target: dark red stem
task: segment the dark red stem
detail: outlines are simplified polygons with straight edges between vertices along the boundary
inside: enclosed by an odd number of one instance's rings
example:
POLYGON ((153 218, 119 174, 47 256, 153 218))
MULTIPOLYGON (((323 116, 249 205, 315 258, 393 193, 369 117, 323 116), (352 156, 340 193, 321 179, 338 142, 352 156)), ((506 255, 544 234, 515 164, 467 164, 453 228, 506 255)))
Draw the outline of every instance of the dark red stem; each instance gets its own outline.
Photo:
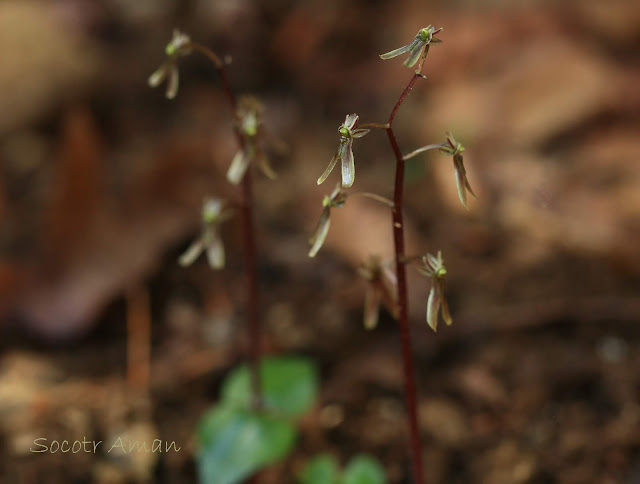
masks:
POLYGON ((415 382, 415 374, 412 356, 410 329, 408 318, 408 304, 406 274, 405 257, 403 211, 404 173, 405 163, 392 126, 394 119, 399 108, 408 95, 417 80, 423 76, 415 74, 397 101, 389 117, 386 130, 390 143, 396 159, 396 168, 394 198, 394 206, 392 212, 396 272, 398 291, 398 324, 401 338, 405 394, 411 449, 413 473, 415 484, 425 484, 422 462, 422 449, 417 414, 417 396, 415 382))
MULTIPOLYGON (((241 182, 242 200, 240 209, 241 221, 243 229, 243 241, 247 290, 247 315, 248 323, 247 342, 252 394, 252 406, 258 409, 261 405, 261 388, 260 369, 261 347, 261 327, 258 315, 258 294, 256 256, 256 241, 253 217, 253 189, 251 171, 248 169, 241 182)), ((219 72, 221 82, 232 116, 234 133, 240 148, 244 149, 244 140, 237 122, 238 108, 235 94, 229 81, 224 63, 209 48, 193 42, 192 47, 200 52, 210 59, 219 72)))
POLYGON ((258 409, 261 405, 261 384, 260 371, 261 343, 260 339, 261 333, 261 327, 258 315, 258 298, 255 233, 253 221, 253 201, 251 173, 248 169, 242 181, 243 204, 241 209, 244 240, 248 305, 247 309, 248 327, 248 341, 249 361, 253 401, 253 407, 258 409))

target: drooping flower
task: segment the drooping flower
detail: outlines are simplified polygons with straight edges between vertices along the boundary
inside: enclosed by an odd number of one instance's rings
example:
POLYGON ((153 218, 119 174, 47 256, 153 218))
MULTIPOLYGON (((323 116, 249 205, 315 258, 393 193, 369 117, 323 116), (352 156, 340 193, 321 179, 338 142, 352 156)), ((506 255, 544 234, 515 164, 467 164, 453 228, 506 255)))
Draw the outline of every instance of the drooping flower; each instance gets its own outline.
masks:
POLYGON ((242 146, 233 158, 230 166, 227 172, 227 178, 230 183, 235 184, 239 184, 242 180, 251 162, 255 160, 263 173, 270 179, 275 179, 276 175, 270 164, 268 159, 260 143, 262 136, 261 127, 262 123, 263 105, 258 99, 252 96, 242 96, 239 100, 236 120, 237 126, 242 138, 242 146))
POLYGON ((330 212, 332 207, 342 207, 346 204, 347 194, 341 190, 340 184, 338 183, 330 195, 325 195, 322 202, 323 210, 318 223, 312 235, 309 240, 311 247, 308 256, 310 257, 314 257, 322 246, 328 233, 330 225, 330 212))
POLYGON ((208 198, 203 202, 202 213, 202 230, 199 236, 187 249, 179 258, 179 264, 184 267, 191 265, 205 251, 209 266, 213 269, 222 269, 225 264, 225 253, 223 243, 219 231, 219 226, 231 216, 231 210, 227 208, 223 200, 215 198, 208 198))
POLYGON ((444 155, 453 156, 454 167, 458 196, 463 206, 468 210, 466 193, 467 191, 475 198, 477 198, 471 188, 468 180, 466 176, 466 172, 463 161, 462 153, 465 149, 463 145, 455 139, 451 132, 445 133, 445 142, 427 145, 417 149, 403 156, 405 161, 427 151, 437 149, 444 155))
POLYGON ((341 173, 342 187, 348 188, 353 185, 355 177, 355 169, 353 151, 352 152, 353 139, 362 137, 369 133, 370 129, 359 129, 355 128, 359 118, 356 113, 347 115, 343 124, 339 127, 338 131, 340 135, 340 143, 337 151, 331 160, 327 168, 317 181, 318 186, 324 182, 336 165, 339 159, 341 162, 341 173))
POLYGON ((454 169, 458 196, 463 206, 468 210, 466 193, 467 191, 475 198, 477 198, 471 188, 468 180, 466 176, 466 171, 464 166, 462 153, 465 149, 463 145, 457 141, 451 133, 447 131, 445 140, 439 148, 440 152, 446 155, 453 156, 454 169))
POLYGON ((408 52, 410 53, 404 63, 405 67, 413 67, 421 56, 422 53, 422 59, 426 58, 430 45, 433 44, 443 42, 434 36, 442 30, 442 28, 435 29, 431 24, 425 28, 420 29, 414 38, 409 44, 379 56, 384 60, 393 58, 408 52))
POLYGON ((371 255, 367 261, 359 268, 359 272, 368 281, 365 297, 363 316, 364 327, 369 330, 373 329, 378 325, 380 306, 384 305, 391 315, 396 318, 398 313, 397 302, 397 281, 395 273, 376 255, 371 255))
POLYGON ((428 254, 422 258, 424 267, 417 269, 423 274, 431 278, 432 286, 430 290, 427 303, 426 318, 428 325, 432 328, 434 332, 437 330, 438 318, 438 312, 441 311, 442 317, 445 322, 448 326, 452 324, 452 320, 444 293, 445 287, 445 277, 447 273, 440 250, 435 258, 432 254, 428 254))
POLYGON ((190 37, 176 29, 174 29, 172 38, 165 48, 166 60, 157 70, 152 73, 148 79, 148 83, 150 87, 157 87, 167 79, 166 97, 171 100, 177 95, 179 84, 179 72, 177 64, 178 58, 190 54, 192 50, 190 37))

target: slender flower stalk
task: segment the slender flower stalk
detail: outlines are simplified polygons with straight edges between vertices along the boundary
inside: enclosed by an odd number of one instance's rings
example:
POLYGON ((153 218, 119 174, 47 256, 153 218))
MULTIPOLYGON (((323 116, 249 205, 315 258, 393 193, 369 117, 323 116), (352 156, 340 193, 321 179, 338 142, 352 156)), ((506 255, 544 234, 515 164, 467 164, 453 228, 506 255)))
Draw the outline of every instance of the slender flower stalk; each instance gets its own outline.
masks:
MULTIPOLYGON (((253 399, 253 407, 258 408, 262 406, 261 399, 260 364, 261 352, 261 326, 258 315, 259 295, 257 281, 256 244, 253 210, 253 188, 251 172, 247 171, 242 179, 241 185, 242 191, 241 216, 242 220, 246 278, 248 302, 247 306, 248 316, 248 347, 250 363, 250 370, 253 399)), ((207 57, 212 60, 219 72, 228 103, 232 116, 236 117, 238 112, 238 106, 234 92, 231 87, 224 64, 219 61, 215 62, 216 56, 208 48, 198 45, 197 50, 204 52, 207 57)), ((243 146, 243 135, 237 123, 234 127, 234 131, 240 150, 243 146)))
POLYGON ((393 208, 394 205, 392 200, 374 193, 366 192, 353 192, 348 194, 350 197, 359 196, 371 199, 383 204, 389 208, 393 208))
POLYGON ((408 299, 405 261, 403 208, 404 192, 404 175, 405 163, 393 129, 393 122, 400 106, 404 101, 418 79, 422 78, 421 73, 416 73, 411 79, 392 110, 388 120, 387 136, 396 159, 396 167, 394 193, 394 207, 392 211, 393 234, 395 254, 395 264, 398 294, 397 298, 398 316, 398 323, 401 339, 404 379, 405 393, 411 449, 413 473, 415 484, 425 484, 422 460, 422 448, 417 413, 417 394, 415 384, 415 373, 412 355, 410 329, 408 318, 408 299))
POLYGON ((432 144, 424 146, 413 151, 403 156, 403 159, 406 161, 413 158, 418 155, 427 151, 435 149, 440 149, 444 146, 443 145, 442 143, 435 143, 437 144, 432 144))
POLYGON ((406 259, 404 243, 404 226, 403 213, 405 161, 398 143, 393 127, 395 117, 400 107, 412 89, 417 80, 424 78, 421 71, 429 49, 429 45, 435 41, 433 35, 441 30, 431 26, 420 30, 412 42, 406 46, 380 56, 384 59, 392 58, 405 52, 410 52, 410 56, 405 62, 405 66, 413 67, 422 53, 422 57, 417 69, 395 104, 389 116, 386 130, 390 144, 396 160, 396 168, 392 216, 396 274, 398 294, 397 300, 398 308, 398 322, 401 339, 405 393, 411 449, 414 484, 425 484, 422 460, 422 448, 417 413, 417 394, 415 384, 415 373, 412 355, 410 329, 408 317, 408 301, 406 271, 406 259))

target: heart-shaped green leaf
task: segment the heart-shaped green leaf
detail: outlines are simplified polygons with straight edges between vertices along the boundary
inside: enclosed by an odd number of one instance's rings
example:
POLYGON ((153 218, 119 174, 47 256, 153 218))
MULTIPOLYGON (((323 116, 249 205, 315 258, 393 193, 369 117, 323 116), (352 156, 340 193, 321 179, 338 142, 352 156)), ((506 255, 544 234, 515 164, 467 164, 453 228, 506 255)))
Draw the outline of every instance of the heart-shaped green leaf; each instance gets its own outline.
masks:
MULTIPOLYGON (((315 400, 318 390, 318 380, 316 368, 308 359, 297 357, 270 357, 264 359, 261 364, 261 379, 262 401, 264 410, 288 418, 295 418, 307 412, 315 400)), ((223 402, 230 406, 249 409, 251 405, 251 385, 249 371, 247 365, 242 365, 231 373, 226 379, 222 386, 221 397, 223 402)))
POLYGON ((366 455, 358 455, 350 460, 343 473, 341 484, 386 484, 387 480, 385 472, 379 462, 373 457, 366 455))
POLYGON ((200 480, 201 484, 234 484, 240 482, 257 470, 284 457, 292 450, 296 437, 295 427, 288 421, 224 405, 212 408, 201 420, 197 431, 199 446, 197 461, 200 480))
POLYGON ((301 473, 299 477, 299 482, 302 484, 337 484, 340 472, 338 463, 334 457, 328 454, 321 454, 308 461, 301 473))

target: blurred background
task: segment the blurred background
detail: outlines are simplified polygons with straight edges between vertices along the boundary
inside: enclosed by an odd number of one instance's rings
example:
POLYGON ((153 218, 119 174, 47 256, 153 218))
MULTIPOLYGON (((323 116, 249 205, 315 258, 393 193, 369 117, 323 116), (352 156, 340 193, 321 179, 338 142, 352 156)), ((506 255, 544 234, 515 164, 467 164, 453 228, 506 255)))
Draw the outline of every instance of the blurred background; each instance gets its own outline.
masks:
MULTIPOLYGON (((0 3, 0 456, 1 483, 130 482, 195 482, 193 433, 198 418, 217 398, 219 380, 242 356, 245 293, 239 223, 232 221, 223 226, 228 264, 223 272, 212 272, 203 260, 184 270, 175 260, 199 232, 200 203, 205 195, 238 197, 223 176, 237 148, 216 71, 196 54, 180 61, 181 89, 175 101, 165 100, 163 88, 148 89, 147 78, 161 63, 174 26, 233 61, 227 71, 236 92, 257 94, 265 104, 265 130, 288 147, 270 151, 278 181, 255 177, 262 320, 268 352, 308 354, 322 367, 321 400, 304 425, 294 457, 262 474, 258 483, 287 483, 310 454, 330 450, 343 460, 363 450, 382 460, 392 483, 409 482, 398 336, 392 318, 385 313, 374 332, 361 327, 365 285, 355 269, 369 254, 392 255, 390 213, 374 201, 356 197, 332 214, 332 230, 317 258, 308 259, 308 240, 338 173, 318 188, 315 183, 337 148, 337 129, 347 113, 357 112, 362 123, 384 122, 411 74, 400 58, 382 62, 377 55, 409 43, 420 27, 445 27, 424 66, 428 81, 419 82, 400 110, 394 127, 404 152, 441 140, 448 129, 466 146, 465 165, 476 196, 467 212, 458 202, 451 159, 432 152, 408 161, 406 204, 408 254, 443 251, 449 277, 446 288, 455 324, 434 334, 424 320, 429 281, 410 270, 410 301, 426 470, 429 483, 640 483, 640 108, 640 3, 632 1, 438 1, 136 0, 6 0, 0 3), (104 440, 123 435, 178 442, 182 452, 113 458, 105 453, 30 453, 35 438, 104 440), (144 331, 151 325, 150 367, 145 362, 144 331)), ((384 133, 375 131, 355 144, 357 190, 392 195, 394 161, 384 133)))

